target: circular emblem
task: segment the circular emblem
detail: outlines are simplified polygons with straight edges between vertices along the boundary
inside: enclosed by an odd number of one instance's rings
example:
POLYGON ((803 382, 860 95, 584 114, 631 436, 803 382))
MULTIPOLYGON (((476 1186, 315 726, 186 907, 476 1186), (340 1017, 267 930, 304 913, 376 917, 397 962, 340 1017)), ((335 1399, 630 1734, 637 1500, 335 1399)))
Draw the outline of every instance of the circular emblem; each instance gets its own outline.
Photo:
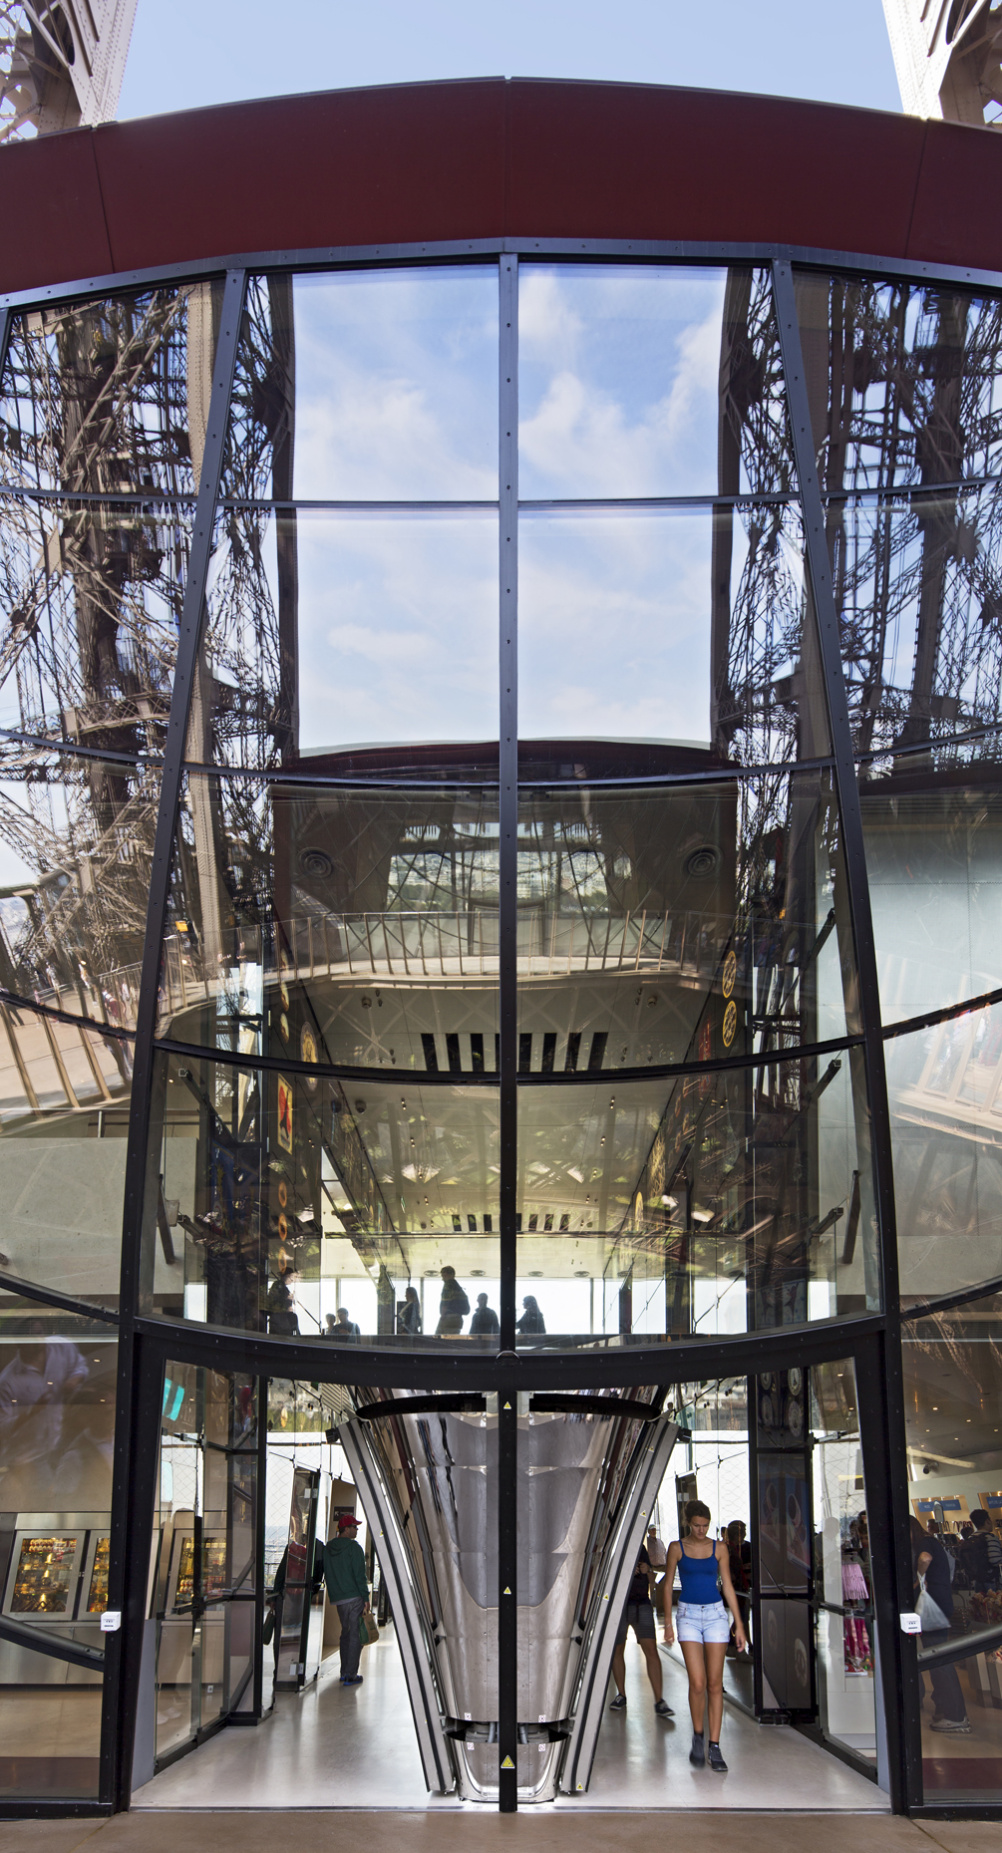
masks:
POLYGON ((286 1217, 283 1213, 278 1216, 278 1231, 279 1237, 284 1243, 288 1234, 288 1225, 286 1217))
POLYGON ((280 1015, 278 1028, 283 1042, 288 1043, 290 1031, 288 1018, 284 1011, 280 1015))
POLYGON ((796 1397, 800 1396, 803 1385, 803 1373, 799 1367, 791 1367, 787 1374, 787 1384, 790 1395, 796 1397))
POLYGON ((790 1397, 787 1403, 786 1416, 788 1429, 793 1437, 798 1439, 802 1436, 804 1427, 804 1414, 802 1402, 797 1397, 790 1397))
POLYGON ((730 1047, 736 1033, 737 1021, 737 1011, 735 1002, 732 997, 727 1003, 724 1015, 722 1031, 722 1037, 725 1048, 730 1047))
MULTIPOLYGON (((301 1058, 305 1062, 314 1066, 318 1061, 318 1048, 315 1034, 311 1025, 305 1023, 301 1030, 300 1044, 301 1048, 301 1058)), ((318 1084, 317 1076, 306 1076, 306 1082, 307 1088, 311 1093, 315 1092, 318 1084)))
POLYGON ((285 1180, 280 1180, 278 1187, 278 1199, 280 1207, 284 1210, 286 1208, 288 1200, 288 1188, 285 1180))
POLYGON ((732 995, 736 983, 737 963, 735 951, 731 950, 727 954, 724 964, 722 978, 722 988, 725 999, 729 999, 732 995))

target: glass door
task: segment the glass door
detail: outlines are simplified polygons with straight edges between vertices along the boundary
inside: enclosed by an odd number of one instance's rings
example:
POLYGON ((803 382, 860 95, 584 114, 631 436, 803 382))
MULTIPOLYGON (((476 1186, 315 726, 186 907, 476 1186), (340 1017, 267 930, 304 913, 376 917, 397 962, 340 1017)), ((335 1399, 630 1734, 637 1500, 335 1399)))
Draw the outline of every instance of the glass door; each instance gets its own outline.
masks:
POLYGON ((159 1765, 198 1741, 230 1715, 252 1709, 256 1635, 257 1388, 254 1379, 168 1363, 163 1398, 153 1600, 157 1629, 155 1756, 159 1765))

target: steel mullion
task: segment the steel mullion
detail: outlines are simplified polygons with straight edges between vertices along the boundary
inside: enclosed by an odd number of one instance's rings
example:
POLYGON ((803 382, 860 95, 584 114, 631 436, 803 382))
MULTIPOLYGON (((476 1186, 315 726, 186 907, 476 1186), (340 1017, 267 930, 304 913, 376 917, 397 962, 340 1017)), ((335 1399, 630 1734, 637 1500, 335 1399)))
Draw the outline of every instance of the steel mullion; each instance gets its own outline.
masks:
POLYGON ((137 1714, 152 1506, 141 1494, 151 1458, 156 1459, 154 1439, 160 1411, 148 1396, 147 1348, 137 1342, 136 1321, 142 1308, 143 1230, 152 1099, 157 1057, 154 1045, 162 953, 189 713, 205 614, 205 596, 241 321, 245 274, 229 272, 224 287, 199 491, 178 640, 178 653, 166 736, 140 982, 125 1181, 119 1311, 120 1327, 109 1569, 108 1607, 122 1611, 122 1630, 111 1638, 102 1702, 102 1798, 127 1808, 131 1793, 131 1757, 137 1714))
POLYGON ((892 1520, 887 1563, 893 1580, 888 1599, 876 1604, 884 1713, 888 1718, 903 1699, 903 1729, 890 1770, 892 1807, 898 1812, 923 1799, 915 1784, 915 1747, 919 1744, 920 1720, 913 1691, 907 1687, 907 1663, 896 1615, 912 1605, 912 1570, 908 1531, 909 1514, 895 1196, 879 990, 861 809, 850 718, 842 667, 838 618, 826 532, 825 509, 819 480, 792 268, 788 259, 776 259, 772 266, 772 282, 795 461, 802 500, 805 556, 830 729, 860 1001, 879 1246, 879 1271, 884 1314, 883 1391, 886 1418, 873 1445, 883 1456, 870 1466, 890 1491, 892 1520))
MULTIPOLYGON (((0 293, 0 309, 42 308, 121 292, 219 277, 229 271, 333 271, 357 268, 392 269, 400 266, 491 263, 508 255, 536 262, 570 260, 578 262, 626 260, 635 263, 713 265, 747 264, 767 266, 776 258, 775 242, 728 240, 667 240, 537 237, 514 234, 489 238, 316 247, 231 253, 74 279, 63 283, 0 293)), ((970 291, 1002 291, 1002 272, 987 268, 811 246, 783 245, 784 259, 805 268, 930 285, 942 284, 970 291)))
MULTIPOLYGON (((500 1274, 499 1349, 513 1353, 516 1345, 518 1040, 517 1033, 517 922, 518 744, 517 685, 518 439, 518 259, 508 256, 499 263, 499 696, 499 959, 500 1274)), ((498 1395, 498 1710, 499 1810, 504 1814, 517 1811, 518 1715, 517 1564, 517 1396, 498 1395)))
POLYGON ((494 1393, 511 1389, 538 1392, 659 1385, 728 1376, 738 1376, 845 1357, 856 1344, 884 1329, 884 1316, 875 1314, 793 1325, 718 1338, 678 1340, 652 1347, 613 1345, 602 1351, 591 1338, 579 1347, 544 1349, 494 1356, 462 1351, 380 1347, 334 1348, 319 1338, 299 1341, 214 1326, 141 1317, 135 1322, 139 1334, 155 1339, 170 1357, 220 1370, 350 1385, 449 1393, 494 1393))

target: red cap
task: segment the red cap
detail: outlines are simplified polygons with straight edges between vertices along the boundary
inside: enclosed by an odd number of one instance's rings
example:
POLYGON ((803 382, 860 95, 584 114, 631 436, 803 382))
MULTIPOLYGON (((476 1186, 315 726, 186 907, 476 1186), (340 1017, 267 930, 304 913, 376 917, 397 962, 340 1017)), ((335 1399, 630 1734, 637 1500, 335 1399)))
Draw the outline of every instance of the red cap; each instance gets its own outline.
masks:
POLYGON ((348 1513, 340 1515, 338 1522, 338 1530, 341 1532, 350 1529, 357 1529, 359 1522, 358 1518, 354 1514, 348 1513))

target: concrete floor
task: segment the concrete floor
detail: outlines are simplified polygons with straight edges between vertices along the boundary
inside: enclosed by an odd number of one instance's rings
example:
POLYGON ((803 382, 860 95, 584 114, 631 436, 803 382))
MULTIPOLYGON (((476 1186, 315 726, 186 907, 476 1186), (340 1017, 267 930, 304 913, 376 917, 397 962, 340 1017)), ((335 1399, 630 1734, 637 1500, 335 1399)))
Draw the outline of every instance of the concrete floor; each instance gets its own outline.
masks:
MULTIPOLYGON (((364 1686, 346 1692, 338 1682, 336 1661, 327 1661, 320 1680, 301 1695, 280 1695, 273 1714, 259 1728, 227 1728, 134 1793, 136 1811, 343 1809, 416 1809, 440 1815, 484 1816, 485 1805, 426 1795, 402 1671, 391 1629, 363 1653, 364 1686)), ((627 1656, 627 1711, 605 1715, 589 1794, 526 1810, 554 1821, 557 1816, 608 1811, 694 1810, 735 1811, 776 1809, 886 1812, 886 1798, 874 1784, 790 1728, 760 1726, 726 1705, 722 1742, 730 1773, 723 1777, 689 1766, 690 1736, 685 1671, 679 1659, 662 1655, 666 1697, 677 1717, 666 1722, 656 1717, 639 1649, 627 1656)))

